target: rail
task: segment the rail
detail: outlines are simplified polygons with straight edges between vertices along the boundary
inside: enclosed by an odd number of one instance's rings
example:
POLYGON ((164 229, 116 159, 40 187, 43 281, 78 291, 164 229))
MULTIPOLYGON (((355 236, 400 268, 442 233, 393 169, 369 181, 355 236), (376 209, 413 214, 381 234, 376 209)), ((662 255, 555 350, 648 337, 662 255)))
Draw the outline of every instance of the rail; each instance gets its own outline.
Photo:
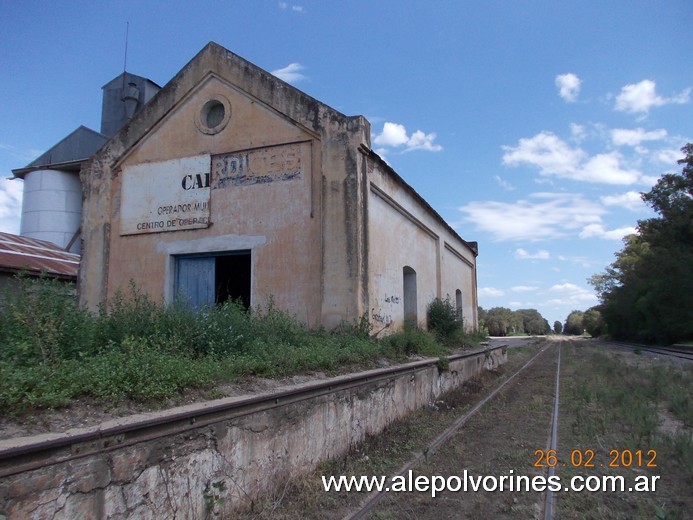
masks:
MULTIPOLYGON (((100 425, 71 432, 49 434, 11 439, 0 441, 0 478, 101 453, 176 434, 281 406, 358 387, 386 381, 435 366, 439 363, 439 358, 430 358, 401 365, 341 376, 322 381, 302 385, 278 392, 246 397, 231 397, 196 405, 190 405, 169 411, 137 415, 107 422, 100 425)), ((449 362, 493 352, 506 347, 500 346, 447 356, 449 362)))

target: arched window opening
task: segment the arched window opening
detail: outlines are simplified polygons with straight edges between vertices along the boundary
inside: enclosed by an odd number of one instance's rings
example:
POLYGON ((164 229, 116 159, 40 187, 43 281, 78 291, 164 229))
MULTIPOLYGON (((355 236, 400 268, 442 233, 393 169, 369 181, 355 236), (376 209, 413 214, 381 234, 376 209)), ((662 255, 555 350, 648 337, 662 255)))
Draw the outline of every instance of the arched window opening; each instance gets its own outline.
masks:
POLYGON ((418 323, 417 306, 417 292, 416 271, 412 268, 406 265, 403 269, 403 293, 404 319, 405 323, 415 327, 418 323))
POLYGON ((463 320, 462 292, 459 288, 456 291, 456 316, 458 321, 462 322, 463 320))

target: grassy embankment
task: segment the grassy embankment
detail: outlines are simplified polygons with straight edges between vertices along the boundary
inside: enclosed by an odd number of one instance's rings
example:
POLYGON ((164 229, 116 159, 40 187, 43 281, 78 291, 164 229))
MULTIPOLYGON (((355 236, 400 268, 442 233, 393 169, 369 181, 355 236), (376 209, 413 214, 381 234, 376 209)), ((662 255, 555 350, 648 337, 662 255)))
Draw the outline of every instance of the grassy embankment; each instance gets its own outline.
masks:
POLYGON ((52 281, 24 279, 18 294, 7 294, 0 316, 0 412, 18 413, 35 408, 67 406, 73 399, 86 397, 105 403, 128 399, 140 402, 155 402, 171 398, 190 388, 209 389, 210 397, 214 397, 214 385, 252 375, 274 377, 309 371, 333 372, 346 366, 360 367, 375 359, 384 358, 402 362, 408 355, 443 356, 453 347, 478 343, 479 338, 466 336, 460 328, 438 335, 420 330, 408 330, 379 339, 372 337, 367 320, 352 324, 345 323, 335 331, 312 330, 274 307, 270 300, 264 308, 247 311, 232 301, 197 313, 182 305, 160 306, 131 286, 129 294, 115 297, 107 308, 93 315, 75 304, 74 287, 52 281))
POLYGON ((658 477, 655 490, 636 492, 561 493, 558 500, 560 518, 642 518, 675 519, 690 518, 693 508, 690 492, 693 482, 693 369, 690 365, 656 357, 607 350, 588 342, 583 346, 574 343, 563 350, 560 429, 559 434, 559 475, 566 479, 575 475, 624 476, 630 484, 637 477, 658 477))

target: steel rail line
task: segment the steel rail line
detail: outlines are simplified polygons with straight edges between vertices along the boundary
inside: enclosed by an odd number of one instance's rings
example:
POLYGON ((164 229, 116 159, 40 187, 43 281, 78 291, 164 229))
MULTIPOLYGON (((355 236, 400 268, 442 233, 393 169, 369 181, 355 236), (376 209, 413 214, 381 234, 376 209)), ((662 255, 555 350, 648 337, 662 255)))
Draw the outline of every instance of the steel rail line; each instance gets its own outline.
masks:
MULTIPOLYGON (((498 385, 492 392, 479 402, 470 410, 459 418, 455 423, 437 437, 432 442, 397 471, 390 479, 396 476, 404 476, 418 462, 423 458, 433 453, 436 449, 453 435, 474 415, 489 401, 495 397, 501 390, 517 376, 533 363, 541 354, 547 350, 548 346, 545 346, 508 378, 498 385)), ((359 520, 372 511, 387 493, 384 491, 374 491, 359 505, 359 509, 350 513, 343 520, 359 520)))
MULTIPOLYGON (((563 340, 558 345, 555 394, 554 401, 554 407, 552 419, 552 424, 549 442, 549 450, 557 450, 559 412, 560 388, 560 377, 561 349, 563 340)), ((547 487, 546 495, 544 520, 551 520, 553 516, 554 502, 553 492, 547 487)), ((554 476, 555 472, 555 467, 551 464, 548 469, 548 478, 554 476)))
POLYGON ((601 343, 633 351, 644 351, 652 353, 686 360, 693 361, 693 347, 663 346, 656 346, 617 342, 613 341, 600 341, 601 343))
MULTIPOLYGON (((0 478, 111 451, 136 444, 176 434, 263 411, 361 386, 386 383, 408 373, 413 375, 418 371, 437 365, 438 358, 431 358, 401 365, 338 377, 285 390, 279 392, 248 397, 232 397, 206 403, 193 409, 189 406, 169 413, 160 412, 141 419, 120 418, 107 427, 95 426, 73 433, 57 433, 17 439, 7 439, 0 441, 0 478)), ((500 346, 452 355, 447 358, 450 362, 493 352, 504 347, 500 346)))

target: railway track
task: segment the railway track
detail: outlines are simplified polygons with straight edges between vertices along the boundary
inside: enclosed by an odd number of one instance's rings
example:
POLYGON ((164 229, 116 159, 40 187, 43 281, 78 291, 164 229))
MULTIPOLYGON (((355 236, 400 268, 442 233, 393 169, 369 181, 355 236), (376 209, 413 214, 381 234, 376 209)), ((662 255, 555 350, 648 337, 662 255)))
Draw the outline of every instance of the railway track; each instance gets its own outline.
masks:
MULTIPOLYGON (((423 464, 425 468, 417 467, 417 474, 424 474, 436 465, 432 458, 438 450, 450 451, 449 446, 455 444, 457 435, 462 435, 461 430, 481 411, 498 400, 507 400, 509 396, 516 396, 526 388, 528 379, 532 380, 539 376, 529 369, 534 368, 548 373, 541 385, 546 394, 547 414, 550 418, 549 422, 537 421, 538 439, 542 439, 537 447, 546 447, 545 453, 552 449, 556 450, 558 438, 558 412, 560 377, 560 347, 566 340, 546 344, 538 352, 468 411, 463 414, 448 428, 423 449, 417 453, 390 478, 397 476, 402 478, 411 473, 412 469, 423 464)), ((387 518, 391 516, 413 518, 439 518, 442 513, 439 506, 457 498, 441 496, 427 503, 425 507, 416 504, 406 505, 393 503, 391 494, 385 491, 376 491, 367 496, 358 506, 345 516, 343 520, 354 520, 371 517, 379 518, 381 514, 387 518)), ((534 501, 536 507, 543 511, 543 519, 549 520, 553 517, 554 505, 554 498, 549 490, 545 493, 536 493, 529 499, 534 501)), ((545 468, 543 472, 546 477, 551 476, 554 468, 545 468)), ((409 495, 401 498, 412 503, 409 495)), ((443 458, 449 461, 449 457, 443 454, 443 458)), ((441 473, 445 471, 435 469, 441 473)))
POLYGON ((653 354, 681 359, 689 361, 693 361, 693 347, 677 346, 655 346, 625 343, 609 341, 599 341, 603 344, 635 352, 648 352, 653 354))

